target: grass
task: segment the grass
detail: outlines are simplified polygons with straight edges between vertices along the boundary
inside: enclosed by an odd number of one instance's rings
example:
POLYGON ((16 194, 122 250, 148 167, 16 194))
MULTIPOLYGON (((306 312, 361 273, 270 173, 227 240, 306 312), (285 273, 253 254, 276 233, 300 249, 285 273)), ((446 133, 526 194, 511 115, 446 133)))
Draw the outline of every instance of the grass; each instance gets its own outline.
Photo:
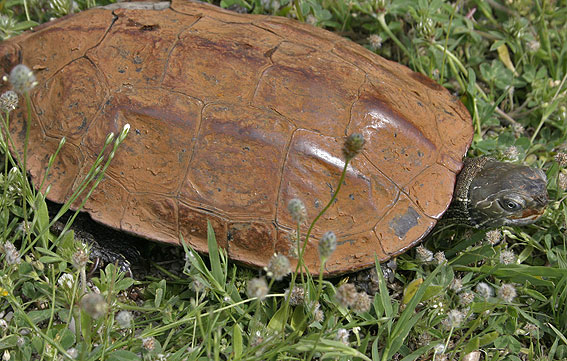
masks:
MULTIPOLYGON (((284 296, 290 280, 253 280, 254 273, 230 263, 218 248, 213 235, 209 234, 210 259, 188 250, 183 277, 168 272, 136 282, 110 264, 86 283, 84 251, 68 233, 58 239, 47 231, 50 222, 43 197, 33 189, 5 153, 4 170, 0 176, 0 243, 4 252, 0 259, 0 352, 5 360, 258 360, 296 360, 313 359, 350 360, 476 360, 567 360, 567 257, 565 240, 567 209, 564 204, 566 181, 567 85, 567 1, 508 1, 484 0, 450 3, 439 1, 344 1, 318 0, 270 1, 222 0, 223 7, 238 5, 258 14, 290 15, 339 33, 432 78, 462 98, 474 120, 475 136, 469 155, 476 156, 485 154, 540 167, 547 172, 551 202, 543 218, 535 225, 521 229, 505 227, 491 232, 453 228, 438 230, 420 247, 398 257, 395 271, 379 269, 373 283, 378 291, 368 307, 344 306, 355 295, 344 285, 355 276, 330 281, 291 275, 293 299, 284 296)), ((65 15, 70 9, 92 7, 94 2, 4 0, 0 4, 0 36, 6 38, 53 17, 65 15)), ((3 136, 1 146, 5 151, 7 137, 3 136)))

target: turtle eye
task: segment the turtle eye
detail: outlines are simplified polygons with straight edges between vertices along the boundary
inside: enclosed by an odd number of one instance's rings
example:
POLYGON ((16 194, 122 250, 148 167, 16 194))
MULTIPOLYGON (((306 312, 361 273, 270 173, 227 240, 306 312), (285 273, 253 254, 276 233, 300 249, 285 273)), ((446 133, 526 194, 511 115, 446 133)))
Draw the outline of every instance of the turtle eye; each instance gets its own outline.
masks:
POLYGON ((515 201, 510 199, 504 199, 499 201, 500 206, 504 209, 508 211, 517 211, 521 209, 522 209, 522 205, 515 201))

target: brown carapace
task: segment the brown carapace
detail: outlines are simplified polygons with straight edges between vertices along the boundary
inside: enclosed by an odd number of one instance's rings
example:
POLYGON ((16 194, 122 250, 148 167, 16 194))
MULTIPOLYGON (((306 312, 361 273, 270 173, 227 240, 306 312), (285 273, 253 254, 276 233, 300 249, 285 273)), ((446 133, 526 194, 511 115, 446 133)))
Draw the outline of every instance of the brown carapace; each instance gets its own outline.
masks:
MULTIPOLYGON (((427 78, 333 33, 286 18, 238 14, 209 5, 181 0, 169 4, 127 4, 127 8, 97 8, 51 22, 0 44, 0 63, 5 74, 21 62, 34 70, 39 84, 30 95, 33 102, 28 167, 35 184, 42 180, 49 156, 54 153, 62 136, 67 140, 46 180, 51 189, 47 198, 60 203, 68 199, 92 165, 109 132, 118 133, 127 122, 132 128, 102 181, 84 208, 97 222, 156 241, 179 244, 181 237, 198 251, 207 252, 207 221, 211 221, 218 241, 232 259, 253 266, 264 266, 276 251, 288 255, 294 244, 290 238, 296 228, 286 207, 291 198, 303 199, 311 219, 328 203, 344 164, 341 148, 346 135, 360 132, 366 140, 364 151, 351 161, 338 199, 316 225, 304 258, 311 272, 319 272, 317 241, 329 229, 337 234, 338 246, 326 265, 326 274, 337 274, 364 268, 407 250, 429 232, 451 203, 456 176, 474 133, 466 107, 448 91, 427 78)), ((25 132, 25 107, 22 100, 9 125, 18 151, 22 152, 25 132)))

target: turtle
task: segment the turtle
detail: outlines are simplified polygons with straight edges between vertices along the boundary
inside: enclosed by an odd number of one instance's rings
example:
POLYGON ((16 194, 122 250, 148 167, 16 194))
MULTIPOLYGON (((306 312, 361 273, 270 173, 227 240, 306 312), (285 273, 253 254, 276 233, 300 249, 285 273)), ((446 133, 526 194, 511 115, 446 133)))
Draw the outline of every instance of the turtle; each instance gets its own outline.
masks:
MULTIPOLYGON (((286 207, 291 199, 302 199, 311 218, 323 208, 336 189, 335 182, 346 163, 341 150, 346 135, 361 134, 365 140, 364 150, 349 162, 339 196, 317 223, 305 247, 304 263, 313 274, 319 273, 318 241, 325 232, 332 231, 337 235, 337 247, 324 266, 325 275, 336 275, 371 267, 377 259, 384 262, 422 241, 451 205, 451 216, 474 227, 531 224, 543 213, 548 200, 545 173, 539 169, 483 158, 462 161, 474 137, 469 111, 457 97, 431 79, 400 64, 385 59, 358 44, 326 30, 285 17, 240 14, 196 1, 176 0, 164 3, 124 3, 92 9, 53 21, 0 43, 0 64, 5 75, 20 62, 32 68, 38 81, 30 96, 32 104, 27 169, 33 182, 54 202, 63 204, 80 184, 102 147, 107 135, 129 125, 131 130, 106 172, 105 177, 84 204, 83 210, 103 225, 158 242, 189 245, 196 251, 207 252, 207 223, 211 224, 219 244, 234 261, 254 267, 264 267, 275 252, 293 257, 297 227, 286 207), (67 139, 50 171, 46 173, 47 160, 56 150, 62 137, 67 139)), ((17 153, 24 150, 26 109, 21 100, 9 125, 17 153)), ((301 223, 298 230, 304 235, 309 224, 301 223)), ((72 204, 78 208, 82 198, 72 204)))

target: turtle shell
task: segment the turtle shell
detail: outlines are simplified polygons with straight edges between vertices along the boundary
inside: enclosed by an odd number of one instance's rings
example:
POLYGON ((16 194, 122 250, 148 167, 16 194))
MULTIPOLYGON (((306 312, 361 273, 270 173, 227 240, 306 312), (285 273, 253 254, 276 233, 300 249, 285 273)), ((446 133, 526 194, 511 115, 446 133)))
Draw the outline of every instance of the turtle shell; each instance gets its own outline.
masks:
MULTIPOLYGON (((81 184, 110 132, 118 133, 127 122, 132 127, 101 183, 83 207, 94 219, 106 225, 153 240, 177 244, 183 240, 199 251, 207 252, 207 224, 210 220, 218 241, 232 259, 254 266, 264 266, 275 252, 291 255, 295 245, 293 236, 296 226, 286 208, 291 198, 303 199, 311 220, 330 199, 344 165, 341 149, 346 135, 359 132, 367 139, 364 151, 351 162, 337 200, 317 224, 306 248, 305 262, 313 273, 319 272, 318 240, 325 231, 335 231, 339 245, 325 266, 328 275, 364 268, 403 252, 426 236, 451 202, 456 177, 474 133, 467 109, 443 87, 402 65, 387 60, 346 39, 324 30, 282 17, 237 14, 209 5, 181 0, 172 3, 134 4, 88 10, 44 25, 0 44, 0 61, 4 74, 21 62, 34 70, 39 84, 31 94, 33 106, 29 144, 28 169, 36 186, 44 179, 49 156, 55 152, 62 136, 67 140, 43 184, 50 187, 48 199, 64 203, 81 184)), ((25 134, 25 107, 21 101, 10 124, 16 150, 22 153, 25 134)), ((307 223, 300 226, 304 235, 307 223)))

